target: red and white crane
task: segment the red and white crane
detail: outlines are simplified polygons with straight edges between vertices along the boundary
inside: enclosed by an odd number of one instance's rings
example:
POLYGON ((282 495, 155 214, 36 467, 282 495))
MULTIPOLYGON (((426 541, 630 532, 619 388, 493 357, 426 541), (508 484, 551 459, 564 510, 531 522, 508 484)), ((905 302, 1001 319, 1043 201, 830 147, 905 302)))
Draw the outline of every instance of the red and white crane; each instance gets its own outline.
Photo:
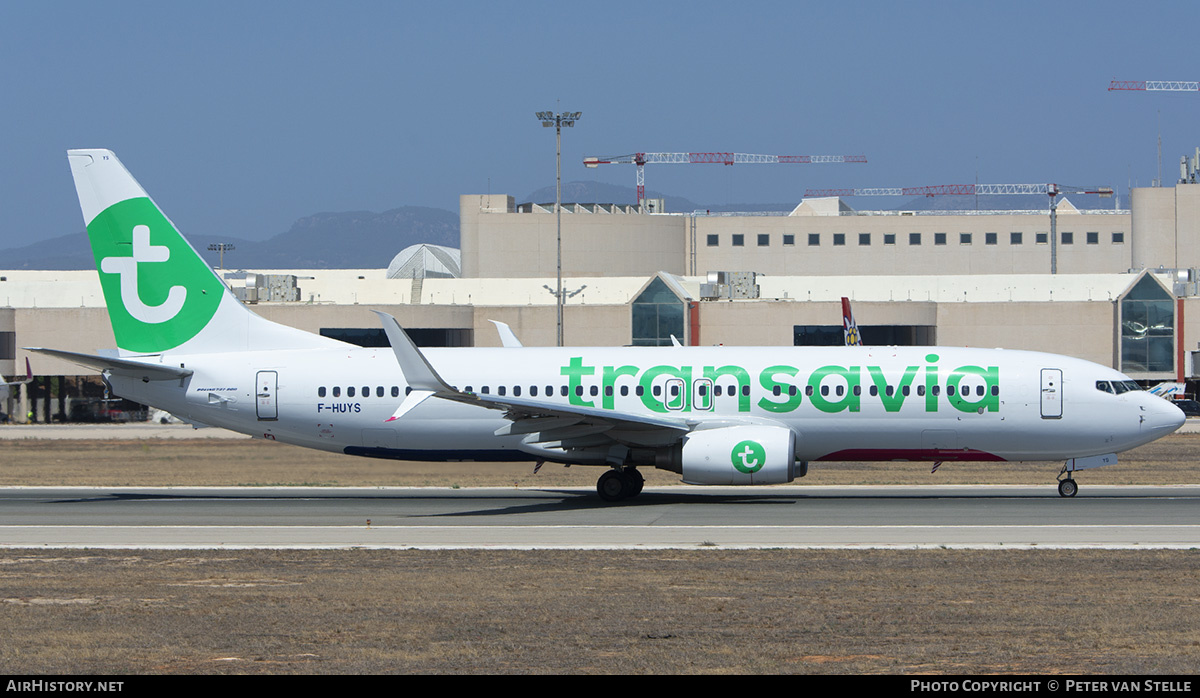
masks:
POLYGON ((766 155, 726 152, 662 153, 651 153, 642 152, 622 156, 602 157, 589 156, 584 158, 585 167, 593 168, 603 164, 633 164, 637 166, 637 196, 639 208, 645 199, 645 185, 644 166, 648 164, 722 164, 726 165, 743 164, 812 164, 835 163, 867 163, 867 158, 862 155, 766 155))
POLYGON ((1125 81, 1111 80, 1108 91, 1200 91, 1200 82, 1190 81, 1125 81))
POLYGON ((1078 187, 1047 183, 1041 184, 966 184, 895 188, 825 189, 807 189, 804 197, 857 196, 914 196, 973 195, 1034 194, 1048 195, 1050 203, 1050 224, 1051 274, 1057 274, 1057 246, 1056 219, 1057 197, 1062 194, 1097 194, 1104 198, 1112 197, 1114 190, 1110 187, 1078 187))

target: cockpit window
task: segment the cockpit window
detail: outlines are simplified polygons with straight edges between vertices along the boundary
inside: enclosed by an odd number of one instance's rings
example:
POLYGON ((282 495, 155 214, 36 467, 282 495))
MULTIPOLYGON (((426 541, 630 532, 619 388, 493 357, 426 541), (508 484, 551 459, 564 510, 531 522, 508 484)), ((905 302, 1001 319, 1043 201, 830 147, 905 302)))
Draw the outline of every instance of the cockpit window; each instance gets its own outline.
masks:
POLYGON ((1135 381, 1096 381, 1096 389, 1100 391, 1116 394, 1121 394, 1132 391, 1142 391, 1141 386, 1135 381))

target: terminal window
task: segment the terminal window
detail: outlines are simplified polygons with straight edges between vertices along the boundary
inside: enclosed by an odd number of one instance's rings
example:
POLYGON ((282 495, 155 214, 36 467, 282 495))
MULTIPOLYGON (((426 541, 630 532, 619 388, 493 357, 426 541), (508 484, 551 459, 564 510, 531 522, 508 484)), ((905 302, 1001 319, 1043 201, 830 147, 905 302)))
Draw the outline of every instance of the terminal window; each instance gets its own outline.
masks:
POLYGON ((1010 232, 1010 245, 1019 245, 1023 244, 1023 232, 1010 232))
POLYGON ((960 245, 972 245, 972 233, 960 233, 960 245))
POLYGON ((1073 244, 1073 232, 1061 232, 1061 243, 1065 245, 1073 244))
POLYGON ((769 246, 770 242, 769 243, 770 238, 769 234, 759 234, 757 237, 757 242, 759 247, 769 246))
POLYGON ((998 241, 998 234, 993 232, 989 233, 985 233, 985 245, 997 245, 998 241))
POLYGON ((859 236, 859 246, 869 246, 871 243, 871 235, 868 233, 860 233, 859 236))
POLYGON ((820 243, 820 234, 808 234, 808 246, 818 246, 820 243))
POLYGON ((946 233, 934 233, 934 241, 935 245, 947 245, 947 237, 946 233))
POLYGON ((1148 275, 1144 275, 1120 303, 1121 325, 1121 370, 1125 372, 1168 372, 1174 370, 1174 355, 1175 325, 1174 298, 1148 275))
POLYGON ((1048 233, 1042 232, 1037 232, 1035 238, 1036 244, 1048 244, 1048 233))
POLYGON ((719 235, 711 234, 707 236, 707 246, 712 247, 718 246, 719 242, 719 235))
POLYGON ((1099 232, 1086 232, 1086 244, 1091 245, 1098 245, 1099 241, 1099 232))
POLYGON ((795 242, 795 236, 792 234, 784 234, 783 237, 783 246, 794 246, 795 242))
POLYGON ((845 246, 845 234, 833 234, 833 245, 838 246, 845 246))
POLYGON ((738 246, 736 247, 744 246, 744 234, 732 234, 732 246, 738 246))
POLYGON ((1112 232, 1112 244, 1124 244, 1124 232, 1112 232))
POLYGON ((909 233, 909 245, 921 245, 921 233, 909 233))
POLYGON ((895 245, 896 239, 895 234, 884 234, 884 245, 895 245))

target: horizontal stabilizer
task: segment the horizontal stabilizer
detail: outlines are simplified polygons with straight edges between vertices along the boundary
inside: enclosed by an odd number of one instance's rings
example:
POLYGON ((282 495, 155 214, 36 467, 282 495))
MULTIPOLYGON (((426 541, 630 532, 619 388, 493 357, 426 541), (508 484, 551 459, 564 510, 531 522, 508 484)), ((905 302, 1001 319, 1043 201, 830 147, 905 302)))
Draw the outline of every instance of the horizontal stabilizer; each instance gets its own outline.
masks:
POLYGON ((191 369, 161 364, 143 362, 131 359, 100 356, 59 350, 40 348, 24 348, 27 350, 43 354, 102 371, 107 371, 113 374, 144 380, 175 380, 187 377, 194 373, 191 369))

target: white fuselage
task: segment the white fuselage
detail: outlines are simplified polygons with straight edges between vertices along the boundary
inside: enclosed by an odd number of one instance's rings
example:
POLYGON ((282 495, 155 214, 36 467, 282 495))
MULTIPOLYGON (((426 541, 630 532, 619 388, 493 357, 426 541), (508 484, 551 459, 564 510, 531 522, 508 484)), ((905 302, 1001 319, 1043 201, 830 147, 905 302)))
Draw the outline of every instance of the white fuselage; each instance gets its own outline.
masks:
MULTIPOLYGON (((1036 352, 938 347, 726 347, 530 348, 427 349, 424 356, 448 384, 479 394, 514 396, 566 407, 597 408, 617 413, 677 417, 696 424, 763 423, 787 425, 796 435, 796 460, 1053 460, 1120 452, 1154 440, 1180 427, 1183 413, 1161 398, 1138 390, 1119 394, 1097 389, 1097 382, 1128 381, 1119 371, 1078 359, 1036 352)), ((115 394, 167 410, 189 420, 292 444, 346 453, 413 460, 533 460, 520 435, 495 436, 508 423, 502 411, 434 398, 390 422, 408 387, 391 349, 348 348, 193 355, 168 354, 144 359, 195 371, 184 380, 146 382, 111 376, 115 394)))

